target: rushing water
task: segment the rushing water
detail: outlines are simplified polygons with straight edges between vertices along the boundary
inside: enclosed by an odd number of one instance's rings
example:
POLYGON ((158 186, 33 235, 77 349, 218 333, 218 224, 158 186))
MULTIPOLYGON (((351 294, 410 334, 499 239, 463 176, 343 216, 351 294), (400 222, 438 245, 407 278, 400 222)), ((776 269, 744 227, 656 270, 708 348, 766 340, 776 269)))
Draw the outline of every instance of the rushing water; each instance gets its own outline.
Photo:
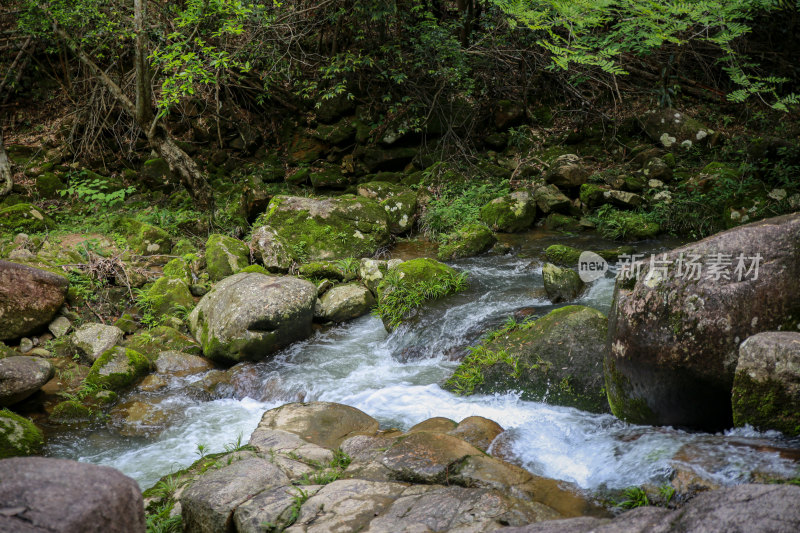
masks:
MULTIPOLYGON (((157 437, 123 437, 112 430, 96 429, 57 435, 49 443, 48 454, 114 466, 148 487, 164 475, 194 462, 199 444, 211 452, 220 451, 243 435, 245 442, 265 410, 296 399, 334 401, 354 406, 379 419, 383 427, 407 428, 430 417, 443 416, 457 421, 475 414, 498 421, 507 431, 493 444, 493 451, 539 475, 571 481, 588 490, 612 489, 647 483, 664 483, 677 460, 725 485, 749 480, 752 470, 768 475, 796 475, 797 464, 783 457, 771 447, 782 446, 798 447, 777 434, 762 434, 749 430, 734 430, 724 435, 694 434, 672 429, 628 425, 611 416, 586 413, 579 410, 520 400, 517 394, 457 397, 438 386, 452 373, 465 347, 475 343, 482 333, 496 326, 520 309, 539 317, 555 307, 543 296, 540 259, 545 246, 568 240, 563 237, 536 232, 514 237, 515 255, 472 258, 453 265, 469 272, 470 290, 432 304, 419 325, 387 334, 379 320, 369 316, 316 333, 312 338, 289 347, 270 361, 243 368, 240 388, 229 398, 203 402, 187 392, 200 377, 173 379, 166 393, 150 394, 173 419, 171 426, 157 437)), ((612 276, 594 282, 577 302, 608 312, 613 290, 612 276)), ((575 236, 568 244, 597 248, 615 245, 575 236)), ((672 243, 656 243, 637 251, 657 251, 672 243)))

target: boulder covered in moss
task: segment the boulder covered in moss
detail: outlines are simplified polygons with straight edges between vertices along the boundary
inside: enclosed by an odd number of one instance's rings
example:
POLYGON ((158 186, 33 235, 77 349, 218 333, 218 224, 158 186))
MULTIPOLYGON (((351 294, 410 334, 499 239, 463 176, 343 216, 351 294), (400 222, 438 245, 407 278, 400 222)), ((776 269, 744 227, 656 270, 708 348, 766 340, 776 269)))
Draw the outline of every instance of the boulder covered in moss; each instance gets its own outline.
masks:
POLYGON ((273 273, 286 273, 291 267, 294 260, 292 253, 292 248, 289 243, 284 240, 275 229, 268 225, 262 225, 254 230, 251 237, 250 250, 255 260, 261 262, 266 270, 273 273))
POLYGON ((501 332, 472 350, 445 384, 445 388, 461 394, 490 394, 518 390, 524 399, 574 407, 592 412, 609 412, 604 389, 603 366, 607 328, 607 318, 599 311, 585 306, 568 306, 553 311, 539 319, 501 332))
MULTIPOLYGON (((361 196, 375 200, 386 210, 389 220, 389 228, 392 234, 400 234, 405 233, 411 229, 416 219, 418 205, 416 192, 407 187, 386 181, 373 181, 361 184, 357 188, 357 193, 361 196)), ((383 177, 392 173, 381 173, 377 177, 383 177)))
POLYGON ((190 309, 194 304, 194 299, 191 293, 189 285, 183 279, 164 276, 158 279, 147 291, 147 299, 150 309, 155 316, 169 315, 179 310, 190 309))
POLYGON ((211 281, 217 281, 236 273, 250 264, 250 249, 247 244, 235 238, 219 234, 211 234, 206 243, 206 261, 209 277, 211 281))
POLYGON ((40 197, 45 198, 54 198, 59 197, 59 192, 65 188, 65 184, 57 174, 48 171, 43 173, 36 178, 36 189, 40 197))
POLYGON ((172 240, 170 236, 166 231, 159 227, 130 218, 123 218, 118 221, 117 228, 126 238, 127 243, 133 252, 142 255, 153 255, 168 254, 172 248, 172 240))
POLYGON ((303 261, 371 256, 380 248, 388 244, 390 240, 388 218, 385 210, 373 200, 358 196, 344 195, 339 197, 325 198, 314 198, 283 196, 277 196, 272 199, 266 212, 261 215, 254 226, 258 227, 267 224, 274 228, 280 238, 291 245, 294 257, 303 261))
POLYGON ((532 226, 536 216, 536 206, 529 192, 520 190, 495 199, 482 207, 480 211, 480 219, 494 231, 513 233, 526 230, 532 226))
POLYGON ((571 233, 580 231, 584 228, 576 218, 559 213, 551 213, 544 219, 544 227, 549 230, 554 231, 558 231, 571 233))
POLYGON ((457 231, 445 236, 438 250, 438 258, 441 260, 450 260, 474 256, 482 253, 488 250, 498 241, 490 229, 485 224, 469 224, 464 226, 457 231))
POLYGON ((378 315, 382 320, 387 331, 391 332, 404 322, 416 317, 423 302, 445 296, 466 289, 465 275, 459 273, 451 267, 432 259, 419 258, 403 262, 389 270, 377 287, 378 315))
POLYGON ((739 346, 739 356, 733 383, 732 400, 734 426, 750 425, 760 431, 777 430, 791 437, 800 436, 800 333, 789 331, 779 332, 761 332, 747 339, 739 346))
POLYGON ((75 400, 66 400, 57 404, 53 409, 49 417, 49 422, 57 424, 77 424, 87 422, 93 419, 93 414, 91 409, 79 401, 75 400))
POLYGON ((732 229, 657 256, 657 263, 645 258, 630 270, 636 277, 618 277, 609 318, 609 349, 606 362, 606 381, 610 406, 616 416, 632 423, 680 426, 706 430, 722 430, 733 425, 731 395, 741 341, 763 331, 798 331, 800 318, 800 213, 767 219, 732 229), (695 266, 689 267, 686 258, 692 258, 695 266))
POLYGON ((69 285, 68 279, 64 276, 48 271, 7 261, 0 260, 0 341, 19 338, 49 324, 64 303, 69 285))
POLYGON ((129 348, 117 346, 103 353, 93 364, 86 378, 86 383, 108 389, 113 391, 125 389, 133 385, 150 370, 151 365, 149 360, 142 354, 129 348))
POLYGON ((174 176, 169 167, 168 163, 162 158, 153 158, 144 162, 140 176, 141 181, 149 188, 156 190, 173 189, 178 181, 174 176))
POLYGON ((0 231, 4 231, 15 232, 22 231, 31 233, 45 231, 55 227, 55 222, 39 208, 31 204, 25 203, 19 203, 8 207, 0 208, 0 231))
POLYGON ((307 281, 291 277, 267 276, 255 273, 239 273, 224 279, 203 297, 189 317, 191 331, 202 347, 205 356, 217 362, 230 364, 246 360, 262 360, 290 343, 306 338, 311 334, 314 308, 317 292, 316 286, 307 281))
MULTIPOLYGON (((545 251, 545 257, 547 261, 563 267, 577 267, 581 253, 584 251, 570 246, 557 244, 549 246, 545 251)), ((605 260, 610 262, 617 261, 620 256, 625 255, 630 255, 635 252, 635 248, 628 246, 620 246, 615 248, 600 250, 590 250, 599 255, 605 260)))
POLYGON ((162 325, 146 331, 139 332, 132 336, 125 342, 125 346, 143 354, 152 361, 156 360, 159 352, 172 350, 194 355, 199 355, 202 351, 198 343, 192 338, 169 326, 162 325))
POLYGON ((14 413, 7 409, 0 409, 0 459, 18 456, 25 456, 39 454, 44 443, 44 438, 42 433, 36 425, 28 419, 14 413))
POLYGON ((542 269, 543 282, 546 293, 551 302, 555 303, 572 301, 577 298, 584 288, 584 283, 580 278, 577 272, 569 268, 562 268, 550 263, 546 263, 542 269))
POLYGON ((71 338, 72 345, 82 354, 89 363, 93 363, 103 353, 117 345, 123 338, 124 334, 123 330, 115 326, 96 323, 88 323, 79 327, 73 334, 71 338))
POLYGON ((377 302, 369 289, 360 283, 351 283, 334 287, 325 292, 316 303, 314 317, 323 321, 341 322, 359 317, 368 313, 377 302))

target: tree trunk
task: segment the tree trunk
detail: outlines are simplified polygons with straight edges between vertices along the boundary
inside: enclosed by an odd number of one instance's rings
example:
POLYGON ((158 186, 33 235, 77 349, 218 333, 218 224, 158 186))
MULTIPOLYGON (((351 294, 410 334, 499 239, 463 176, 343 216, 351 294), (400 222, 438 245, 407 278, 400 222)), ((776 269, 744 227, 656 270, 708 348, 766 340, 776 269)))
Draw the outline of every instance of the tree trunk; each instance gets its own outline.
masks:
POLYGON ((136 36, 135 43, 136 51, 135 58, 136 80, 136 100, 135 107, 136 119, 139 124, 148 124, 153 121, 149 66, 147 62, 147 50, 146 46, 147 40, 144 34, 144 21, 146 18, 146 0, 134 0, 134 29, 136 36))
POLYGON ((10 164, 5 150, 2 130, 0 130, 0 198, 2 198, 11 192, 13 184, 10 164))
POLYGON ((139 122, 136 106, 118 85, 60 28, 54 26, 54 32, 70 46, 83 64, 87 66, 125 110, 129 114, 135 118, 139 126, 145 133, 150 145, 165 161, 174 175, 178 177, 181 183, 199 207, 213 213, 214 203, 213 195, 206 179, 193 159, 174 142, 165 128, 155 124, 139 122))

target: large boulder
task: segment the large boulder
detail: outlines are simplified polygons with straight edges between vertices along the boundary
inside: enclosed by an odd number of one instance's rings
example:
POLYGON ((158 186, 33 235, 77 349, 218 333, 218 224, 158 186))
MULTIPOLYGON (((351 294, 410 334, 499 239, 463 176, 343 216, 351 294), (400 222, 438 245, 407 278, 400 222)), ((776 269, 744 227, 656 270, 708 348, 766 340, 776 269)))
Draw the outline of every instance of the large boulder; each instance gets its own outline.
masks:
POLYGON ((580 158, 574 154, 565 154, 555 159, 546 173, 545 178, 546 182, 561 188, 572 189, 577 189, 587 182, 589 176, 589 172, 583 164, 580 158))
MULTIPOLYGON (((28 419, 18 415, 7 409, 0 409, 0 460, 8 457, 34 455, 40 453, 44 440, 42 432, 28 419)), ((4 478, 0 476, 0 487, 4 478)))
POLYGON ((91 363, 95 362, 99 356, 121 342, 124 336, 123 330, 115 326, 96 323, 90 323, 82 326, 75 331, 72 336, 72 343, 85 357, 91 363))
POLYGON ((606 317, 597 310, 582 306, 568 306, 553 311, 532 323, 524 324, 496 336, 478 346, 466 357, 450 379, 445 384, 445 388, 462 394, 506 392, 510 390, 520 390, 524 399, 574 407, 593 412, 608 412, 608 407, 603 389, 603 360, 607 330, 606 317))
POLYGON ((69 283, 66 277, 36 268, 0 260, 0 340, 15 339, 33 332, 51 321, 64 302, 69 283))
POLYGON ((554 303, 564 302, 574 300, 583 290, 585 285, 579 276, 577 272, 569 268, 561 268, 551 263, 547 263, 542 267, 542 272, 544 288, 549 299, 554 303))
POLYGON ((307 442, 331 449, 336 449, 345 440, 356 435, 373 435, 377 432, 379 425, 377 421, 358 409, 346 405, 329 402, 312 402, 310 403, 290 403, 268 411, 263 415, 257 430, 276 429, 295 434, 307 442))
POLYGON ((642 507, 624 513, 612 519, 584 517, 552 521, 505 529, 503 533, 593 533, 597 532, 636 533, 654 532, 667 533, 699 532, 710 533, 748 532, 771 533, 791 533, 800 529, 800 487, 789 485, 764 485, 746 484, 702 493, 680 509, 675 510, 653 507, 642 507))
POLYGON ((736 228, 657 256, 652 263, 645 259, 628 271, 639 277, 618 276, 609 322, 608 350, 605 367, 609 403, 615 416, 634 423, 682 426, 716 431, 732 425, 731 392, 741 341, 757 333, 770 330, 798 330, 800 317, 800 213, 765 220, 736 228), (757 273, 755 267, 756 257, 760 258, 757 273), (737 269, 740 256, 743 269, 737 269))
POLYGON ((443 241, 438 250, 438 258, 441 260, 450 260, 463 258, 478 255, 488 250, 498 241, 492 232, 486 225, 474 223, 465 225, 455 232, 444 236, 443 241))
POLYGON ((206 243, 206 260, 207 268, 210 280, 215 282, 236 273, 250 265, 250 249, 247 244, 235 238, 219 234, 211 234, 206 243))
POLYGON ((524 190, 520 190, 498 198, 494 199, 480 209, 480 219, 494 231, 511 233, 525 230, 532 226, 536 216, 536 206, 529 192, 524 190))
POLYGON ((43 533, 57 531, 63 533, 140 533, 145 531, 145 518, 142 494, 136 482, 113 468, 60 459, 36 457, 32 458, 13 458, 0 461, 0 499, 3 503, 3 510, 0 514, 0 531, 20 533, 43 533))
POLYGON ((800 436, 800 332, 762 332, 746 339, 739 347, 739 356, 733 384, 732 401, 734 424, 738 427, 748 424, 760 430, 778 430, 789 436, 800 436))
POLYGON ((54 376, 54 368, 50 362, 39 357, 21 356, 12 356, 0 360, 0 407, 11 405, 27 398, 36 392, 54 376))
POLYGON ((665 109, 653 110, 645 113, 642 119, 642 125, 645 132, 652 141, 660 143, 665 148, 671 149, 678 147, 688 149, 695 145, 705 145, 714 131, 696 120, 674 109, 667 108, 665 109))
POLYGON ((368 198, 349 195, 345 195, 333 198, 314 198, 283 196, 274 197, 268 207, 267 212, 260 216, 255 226, 270 225, 285 242, 290 243, 294 250, 295 258, 305 260, 342 259, 342 258, 371 256, 381 247, 389 243, 390 236, 386 211, 376 202, 368 198))
POLYGON ((376 303, 375 298, 368 288, 360 283, 353 283, 334 287, 324 293, 315 306, 315 317, 325 321, 341 322, 359 317, 369 312, 376 303))
POLYGON ((254 273, 239 273, 224 279, 204 296, 189 316, 190 327, 193 335, 201 344, 205 356, 216 361, 226 363, 262 359, 291 343, 305 338, 311 334, 314 308, 317 290, 310 282, 291 277, 280 277, 254 273))

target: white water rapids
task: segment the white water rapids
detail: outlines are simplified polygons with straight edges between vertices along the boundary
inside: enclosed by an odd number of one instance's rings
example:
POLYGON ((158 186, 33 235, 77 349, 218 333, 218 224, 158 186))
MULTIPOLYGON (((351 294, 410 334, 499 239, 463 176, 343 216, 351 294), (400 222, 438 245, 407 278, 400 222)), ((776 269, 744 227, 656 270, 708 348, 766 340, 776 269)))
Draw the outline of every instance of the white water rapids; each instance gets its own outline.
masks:
MULTIPOLYGON (((162 404, 179 414, 174 424, 156 438, 123 438, 112 430, 96 429, 53 436, 47 454, 112 466, 135 478, 143 488, 151 486, 161 477, 196 461, 198 444, 215 453, 242 435, 245 442, 266 410, 297 398, 338 402, 354 406, 378 419, 384 427, 406 428, 436 415, 458 421, 473 414, 491 418, 508 430, 495 443, 494 448, 502 447, 504 457, 540 475, 572 482, 591 491, 665 482, 672 470, 675 454, 683 447, 687 452, 679 456, 695 470, 725 485, 749 480, 752 471, 790 475, 798 469, 795 463, 783 458, 768 446, 798 446, 777 435, 739 429, 723 435, 689 433, 673 429, 627 425, 610 415, 591 414, 573 409, 520 400, 517 395, 457 397, 438 386, 458 366, 454 356, 520 308, 533 308, 537 317, 554 308, 542 294, 541 267, 530 263, 546 246, 558 242, 581 246, 581 240, 533 233, 515 238, 520 251, 514 256, 472 258, 455 263, 454 267, 469 271, 470 290, 434 303, 417 326, 387 335, 379 319, 369 316, 318 333, 278 354, 273 360, 255 365, 248 396, 203 402, 181 393, 186 384, 199 377, 174 379, 162 404)), ((614 280, 609 277, 594 282, 577 303, 609 312, 614 280)), ((590 244, 597 249, 610 245, 596 240, 590 244)), ((647 251, 661 249, 656 244, 647 251)))

